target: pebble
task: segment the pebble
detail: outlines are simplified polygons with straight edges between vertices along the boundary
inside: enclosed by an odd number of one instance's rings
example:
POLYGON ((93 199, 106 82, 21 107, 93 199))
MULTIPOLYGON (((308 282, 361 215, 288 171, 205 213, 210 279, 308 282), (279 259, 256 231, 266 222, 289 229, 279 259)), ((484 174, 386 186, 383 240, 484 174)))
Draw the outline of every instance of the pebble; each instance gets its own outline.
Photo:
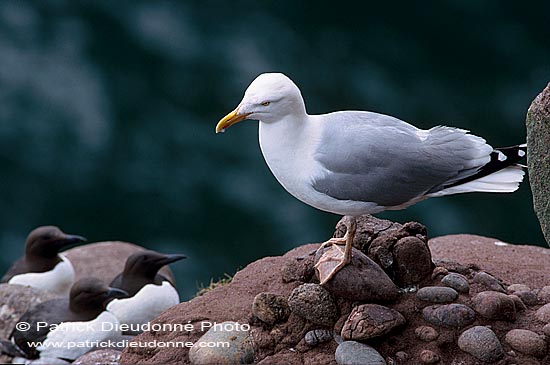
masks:
POLYGON ((373 348, 365 344, 354 341, 344 341, 336 348, 335 357, 337 364, 342 365, 386 365, 386 362, 382 356, 373 348))
POLYGON ((356 340, 361 341, 382 336, 390 332, 395 328, 404 325, 406 321, 402 314, 397 311, 378 304, 362 304, 354 308, 348 317, 342 329, 341 334, 344 340, 356 340))
POLYGON ((491 320, 498 320, 515 321, 516 317, 516 312, 514 300, 507 295, 496 291, 485 291, 479 293, 472 298, 472 302, 475 310, 485 318, 491 320))
POLYGON ((537 294, 538 300, 542 303, 550 303, 550 286, 545 286, 539 290, 537 294))
POLYGON ((491 275, 485 272, 481 271, 476 274, 473 279, 474 282, 480 284, 493 291, 499 291, 497 292, 507 293, 506 290, 503 285, 498 279, 491 275))
POLYGON ((288 304, 292 312, 299 316, 308 320, 316 324, 327 326, 332 326, 338 318, 338 309, 334 300, 329 292, 319 284, 307 283, 299 286, 292 291, 288 299, 288 304))
POLYGON ((271 293, 263 292, 255 296, 252 307, 253 314, 262 321, 268 324, 274 324, 278 322, 282 322, 286 320, 290 314, 290 310, 287 299, 283 296, 271 293))
POLYGON ((439 334, 433 327, 427 326, 420 326, 415 329, 415 334, 419 339, 423 341, 428 342, 432 341, 438 338, 439 334))
POLYGON ((395 356, 398 363, 406 363, 410 358, 409 354, 403 351, 399 351, 395 353, 395 356))
POLYGON ((439 266, 438 266, 436 267, 435 267, 432 273, 432 277, 431 275, 432 280, 436 279, 439 276, 445 276, 449 273, 447 269, 443 267, 439 266))
POLYGON ((529 330, 519 329, 513 329, 506 334, 505 338, 505 342, 511 346, 515 350, 521 353, 538 357, 542 357, 546 355, 547 351, 547 346, 546 342, 543 337, 534 332, 529 330))
POLYGON ((535 313, 535 318, 541 322, 550 323, 550 303, 544 305, 538 309, 535 313))
POLYGON ((423 350, 420 354, 420 359, 423 364, 436 364, 440 362, 440 356, 436 353, 430 350, 423 350))
POLYGON ((454 289, 460 293, 468 293, 470 288, 467 278, 463 275, 456 273, 450 273, 441 279, 441 283, 444 285, 454 289))
POLYGON ((418 283, 431 275, 433 266, 430 250, 426 242, 416 237, 409 236, 401 239, 393 246, 392 252, 394 260, 393 267, 395 280, 400 286, 404 287, 418 283))
POLYGON ((524 284, 511 284, 513 285, 509 285, 507 288, 508 293, 513 294, 518 291, 530 291, 531 289, 530 287, 524 284))
POLYGON ((242 325, 236 322, 227 321, 220 323, 212 327, 198 340, 194 344, 189 351, 189 359, 192 364, 249 364, 253 362, 254 358, 253 340, 248 331, 244 329, 242 325), (206 347, 202 347, 202 343, 212 343, 215 342, 225 342, 229 343, 229 347, 224 346, 206 347))
POLYGON ((550 337, 550 323, 548 324, 546 324, 542 329, 545 335, 549 337, 550 337))
POLYGON ((333 337, 333 333, 331 330, 323 329, 316 329, 310 331, 306 333, 304 337, 304 341, 310 346, 316 346, 319 344, 330 341, 333 337))
POLYGON ((99 349, 87 353, 77 358, 72 364, 77 365, 88 365, 92 364, 109 365, 114 365, 119 363, 121 352, 116 350, 110 349, 99 349))
POLYGON ((521 299, 521 298, 514 294, 510 294, 508 295, 514 302, 514 303, 516 311, 517 312, 523 311, 527 309, 526 305, 525 305, 521 299))
POLYGON ((427 286, 429 287, 424 287, 418 290, 415 297, 419 300, 434 303, 445 303, 455 301, 458 297, 458 292, 454 289, 449 287, 427 286))
POLYGON ((451 328, 462 328, 472 323, 475 319, 475 312, 469 307, 465 305, 453 303, 454 304, 440 305, 433 305, 424 308, 422 312, 424 319, 434 325, 451 328))
POLYGON ((529 290, 525 291, 526 290, 520 290, 522 291, 518 291, 514 292, 514 295, 518 296, 522 300, 525 305, 529 306, 533 306, 538 304, 538 299, 536 294, 529 290))
MULTIPOLYGON (((353 250, 352 263, 344 267, 330 280, 323 286, 336 296, 347 299, 351 301, 378 302, 386 302, 395 300, 400 295, 397 287, 384 271, 370 258, 360 251, 354 248, 353 250)), ((316 263, 322 256, 318 253, 315 258, 316 263)), ((329 253, 326 249, 322 255, 329 253)), ((319 269, 326 270, 331 268, 329 267, 319 269)), ((319 275, 316 269, 317 279, 319 275)))
POLYGON ((484 326, 475 326, 463 332, 458 339, 458 345, 461 350, 470 354, 479 360, 491 363, 500 359, 505 355, 501 344, 494 332, 490 329, 484 326))

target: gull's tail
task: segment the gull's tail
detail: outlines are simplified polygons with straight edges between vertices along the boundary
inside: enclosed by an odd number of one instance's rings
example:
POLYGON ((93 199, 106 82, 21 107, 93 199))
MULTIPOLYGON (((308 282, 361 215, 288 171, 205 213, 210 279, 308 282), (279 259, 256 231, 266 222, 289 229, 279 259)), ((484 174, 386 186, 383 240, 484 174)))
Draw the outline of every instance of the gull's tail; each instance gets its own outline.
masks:
POLYGON ((488 163, 483 166, 474 174, 463 179, 453 182, 436 192, 427 195, 433 197, 462 193, 473 192, 496 192, 503 193, 516 191, 523 180, 525 173, 523 165, 517 163, 526 156, 527 144, 523 144, 515 146, 495 149, 490 155, 491 159, 488 163))

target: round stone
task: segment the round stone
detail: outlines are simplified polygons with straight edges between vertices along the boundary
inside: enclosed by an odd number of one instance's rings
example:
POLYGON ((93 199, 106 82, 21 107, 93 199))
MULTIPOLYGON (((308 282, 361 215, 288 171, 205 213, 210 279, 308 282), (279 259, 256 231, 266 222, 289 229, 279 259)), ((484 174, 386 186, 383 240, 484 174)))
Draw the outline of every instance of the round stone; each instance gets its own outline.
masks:
POLYGON ((441 283, 444 285, 454 289, 460 293, 468 293, 470 288, 467 278, 463 275, 456 273, 450 273, 441 279, 441 283))
POLYGON ((501 344, 494 332, 489 328, 482 326, 475 326, 463 332, 458 339, 458 345, 461 350, 470 354, 481 361, 492 362, 499 360, 505 355, 501 344))
POLYGON ((529 291, 531 290, 530 287, 524 284, 512 284, 507 287, 507 291, 511 294, 514 294, 515 292, 522 291, 529 291))
POLYGON ((491 320, 499 320, 514 321, 516 318, 516 311, 514 301, 508 295, 494 291, 486 291, 479 293, 473 297, 472 302, 475 310, 485 318, 491 320))
POLYGON ((545 286, 538 291, 537 296, 538 300, 542 303, 550 303, 550 286, 545 286))
POLYGON ((333 337, 333 332, 331 330, 323 329, 316 329, 307 332, 304 337, 304 341, 310 346, 317 346, 318 344, 330 341, 334 336, 333 337))
POLYGON ((511 346, 515 350, 521 353, 538 357, 542 357, 546 355, 547 351, 547 346, 546 342, 543 337, 534 332, 529 330, 519 329, 513 329, 506 334, 505 338, 505 342, 511 346))
POLYGON ((529 290, 520 290, 522 291, 518 291, 514 292, 514 295, 518 296, 522 300, 525 305, 529 306, 533 306, 538 304, 538 299, 536 295, 536 294, 529 290))
POLYGON ((440 362, 440 356, 436 353, 430 350, 423 350, 420 354, 420 359, 423 364, 436 364, 440 362))
POLYGON ((427 326, 420 326, 415 329, 415 334, 419 339, 423 341, 428 342, 432 341, 438 338, 439 334, 433 327, 427 326))
POLYGON ((236 322, 226 322, 218 323, 210 328, 189 350, 189 359, 191 363, 196 365, 205 364, 249 364, 253 362, 254 358, 253 340, 249 333, 248 326, 243 325, 236 322), (206 345, 213 343, 226 343, 230 346, 218 346, 210 347, 206 345))
POLYGON ((344 341, 336 348, 335 357, 337 364, 342 365, 386 365, 386 362, 382 356, 373 348, 365 344, 354 341, 344 341))
POLYGON ((454 304, 440 305, 436 305, 425 307, 422 312, 424 319, 434 325, 451 328, 462 328, 472 323, 475 319, 475 312, 467 306, 462 304, 452 303, 454 304))
POLYGON ((516 311, 517 312, 523 311, 527 309, 526 305, 524 303, 521 298, 514 294, 510 294, 508 295, 514 302, 514 303, 516 311))
POLYGON ((290 309, 286 298, 280 295, 264 292, 258 294, 254 299, 252 307, 253 314, 262 321, 268 324, 274 324, 278 322, 281 322, 287 319, 290 313, 290 309))
POLYGON ((299 316, 319 325, 332 326, 338 318, 338 309, 334 300, 328 291, 318 284, 308 283, 299 286, 292 291, 288 299, 288 304, 292 312, 299 316))
POLYGON ((404 325, 406 322, 405 318, 397 311, 381 305, 373 304, 364 304, 353 308, 341 331, 341 335, 344 340, 356 340, 361 341, 382 336, 390 332, 395 328, 404 325))
POLYGON ((458 298, 458 293, 455 289, 448 287, 428 286, 430 287, 424 287, 418 290, 416 294, 416 298, 423 301, 434 303, 441 303, 452 302, 458 298))
POLYGON ((492 291, 496 291, 504 293, 506 293, 506 290, 501 282, 490 274, 481 271, 476 274, 473 279, 474 282, 480 284, 484 286, 488 289, 492 291))
POLYGON ((550 323, 550 303, 544 305, 538 309, 535 313, 535 318, 541 322, 550 323))

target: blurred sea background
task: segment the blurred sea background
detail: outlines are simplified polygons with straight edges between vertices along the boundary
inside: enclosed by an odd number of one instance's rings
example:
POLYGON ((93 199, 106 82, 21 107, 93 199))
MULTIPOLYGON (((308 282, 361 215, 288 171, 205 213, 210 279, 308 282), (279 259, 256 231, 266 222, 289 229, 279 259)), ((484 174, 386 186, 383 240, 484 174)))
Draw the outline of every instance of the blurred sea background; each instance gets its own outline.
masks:
MULTIPOLYGON (((246 87, 259 73, 277 71, 288 74, 302 90, 309 114, 347 109, 370 110, 394 116, 424 128, 442 124, 464 128, 486 138, 494 147, 525 142, 525 113, 531 102, 550 80, 550 2, 482 1, 411 2, 257 1, 122 1, 20 0, 0 2, 0 251, 0 271, 5 271, 14 259, 22 255, 26 234, 36 226, 51 224, 94 241, 125 240, 163 252, 188 254, 188 259, 172 265, 183 299, 189 299, 200 287, 261 257, 281 254, 300 244, 327 240, 340 217, 311 208, 286 193, 269 172, 257 144, 257 122, 244 122, 222 135, 213 133, 217 121, 238 104, 246 87)), ((508 242, 546 246, 533 210, 528 181, 514 194, 471 194, 428 200, 403 211, 383 213, 377 216, 402 222, 417 220, 428 226, 430 237, 456 233, 470 233, 489 236, 508 242)))

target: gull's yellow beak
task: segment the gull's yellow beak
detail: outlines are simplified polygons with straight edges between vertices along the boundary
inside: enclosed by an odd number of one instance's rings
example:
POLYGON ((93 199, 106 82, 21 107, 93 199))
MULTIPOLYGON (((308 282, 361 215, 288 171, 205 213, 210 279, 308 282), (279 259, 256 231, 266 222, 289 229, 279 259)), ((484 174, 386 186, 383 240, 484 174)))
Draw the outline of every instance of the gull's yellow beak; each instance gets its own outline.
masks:
POLYGON ((229 127, 241 121, 246 119, 251 113, 247 113, 239 114, 238 108, 237 108, 231 112, 219 121, 216 127, 216 133, 219 133, 224 131, 229 127))

